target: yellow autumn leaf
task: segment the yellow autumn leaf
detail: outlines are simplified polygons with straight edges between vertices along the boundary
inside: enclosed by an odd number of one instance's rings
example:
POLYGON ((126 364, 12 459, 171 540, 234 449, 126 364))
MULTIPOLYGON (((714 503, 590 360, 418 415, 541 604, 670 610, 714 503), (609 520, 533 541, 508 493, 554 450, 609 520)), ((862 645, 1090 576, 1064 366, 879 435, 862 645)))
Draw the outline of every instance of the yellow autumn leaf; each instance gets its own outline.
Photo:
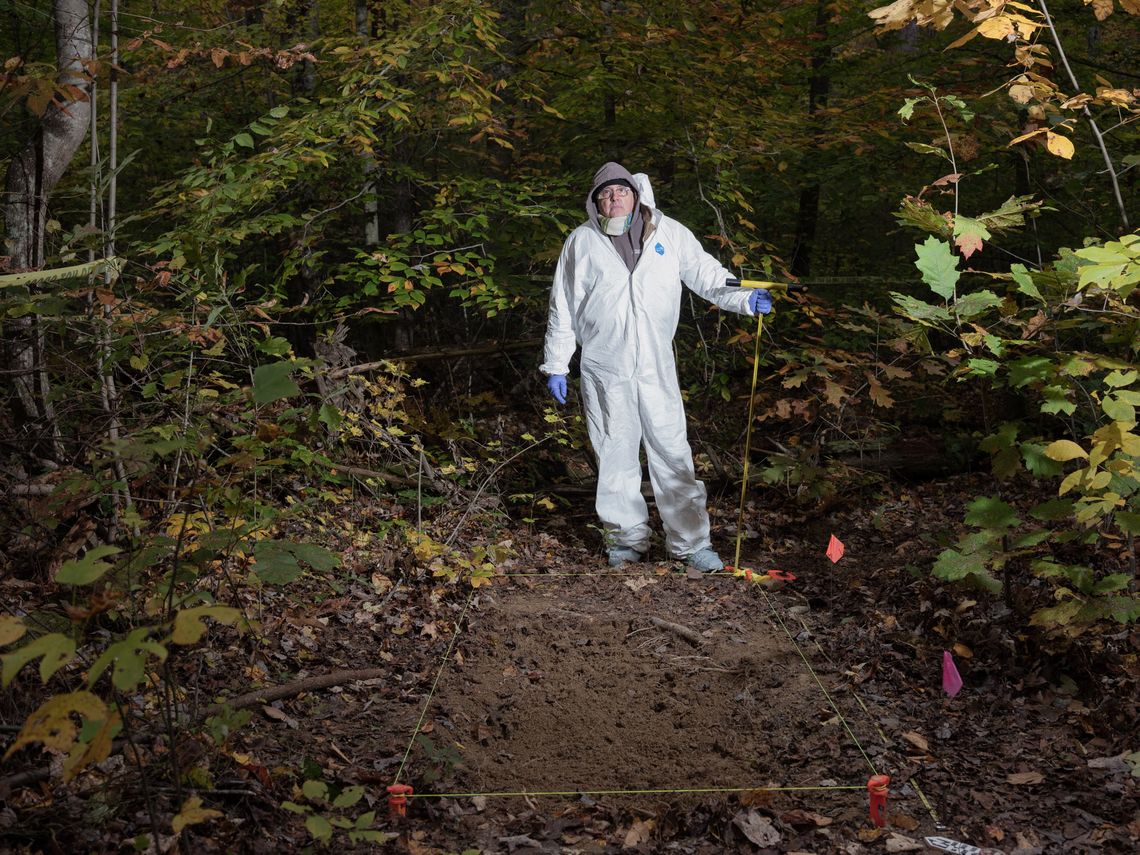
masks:
POLYGON ((17 618, 7 615, 0 615, 0 647, 9 644, 19 639, 25 634, 27 629, 23 622, 17 618))
POLYGON ((221 812, 213 809, 203 808, 201 798, 197 796, 190 796, 184 802, 178 815, 172 819, 172 827, 175 834, 180 833, 187 826, 204 822, 210 819, 224 816, 221 812))
POLYGON ((46 747, 63 752, 69 751, 75 742, 78 729, 71 718, 71 714, 78 714, 88 721, 103 721, 107 719, 107 707, 99 697, 87 690, 52 696, 26 719, 23 726, 4 756, 5 760, 23 746, 38 741, 46 747))
POLYGON ((92 764, 101 762, 110 756, 114 737, 118 734, 121 724, 121 715, 116 711, 112 711, 108 719, 103 722, 88 743, 78 742, 72 749, 64 762, 62 779, 65 784, 75 778, 83 769, 92 764))
POLYGON ((1049 444, 1044 451, 1044 454, 1051 459, 1060 462, 1066 462, 1075 459, 1088 457, 1087 452, 1078 444, 1069 440, 1057 440, 1049 444))
POLYGON ((1113 14, 1114 9, 1113 4, 1113 0, 1085 0, 1085 5, 1092 5, 1093 9, 1094 15, 1098 21, 1103 21, 1113 14))
POLYGON ((1004 39, 1016 32, 1013 22, 1008 16, 1000 15, 981 22, 977 29, 979 34, 986 38, 995 39, 1004 39))
POLYGON ((197 643, 206 632, 206 625, 202 622, 202 617, 210 617, 219 622, 228 625, 235 625, 242 616, 240 610, 232 607, 217 605, 205 605, 182 610, 176 614, 171 637, 171 641, 176 644, 185 645, 197 643))
POLYGON ((1062 496, 1077 486, 1089 471, 1086 469, 1080 469, 1071 473, 1063 479, 1058 489, 1058 496, 1062 496))
POLYGON ((913 0, 897 0, 892 4, 872 10, 868 14, 875 22, 880 31, 887 31, 904 28, 916 14, 913 0))
POLYGON ((1048 130, 1046 134, 1046 148, 1053 154, 1066 159, 1071 159, 1075 152, 1074 144, 1068 138, 1048 130))
POLYGON ((825 380, 824 396, 828 404, 832 406, 838 407, 841 403, 846 394, 841 386, 837 383, 831 380, 825 380))
POLYGON ((1026 140, 1044 133, 1049 133, 1045 128, 1038 128, 1014 138, 1007 143, 1007 147, 1009 147, 1026 140))
POLYGON ((1015 84, 1010 87, 1008 94, 1015 102, 1022 104, 1027 104, 1034 98, 1034 90, 1032 86, 1021 84, 1015 84))
POLYGON ((551 511, 555 510, 555 506, 553 502, 548 498, 544 497, 536 502, 536 506, 537 505, 551 511))
POLYGON ((869 372, 865 372, 869 387, 871 400, 876 405, 883 408, 891 408, 894 404, 894 400, 876 377, 869 372))
POLYGON ((1096 95, 1097 99, 1107 102, 1114 106, 1122 107, 1126 108, 1135 102, 1136 98, 1131 92, 1125 89, 1114 88, 1098 87, 1096 91, 1096 95))

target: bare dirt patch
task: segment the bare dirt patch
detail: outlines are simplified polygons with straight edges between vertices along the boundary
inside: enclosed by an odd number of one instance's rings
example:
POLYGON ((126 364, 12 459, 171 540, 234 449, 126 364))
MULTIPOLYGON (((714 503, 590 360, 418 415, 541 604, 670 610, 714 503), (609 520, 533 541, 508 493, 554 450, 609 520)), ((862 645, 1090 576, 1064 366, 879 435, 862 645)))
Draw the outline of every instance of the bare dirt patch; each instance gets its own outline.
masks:
MULTIPOLYGON (((454 662, 444 672, 428 717, 437 745, 446 740, 463 746, 458 774, 431 787, 435 792, 546 792, 659 789, 793 787, 860 783, 867 775, 865 763, 844 733, 827 699, 764 598, 739 579, 710 577, 694 580, 675 574, 659 575, 649 566, 635 575, 517 578, 485 595, 471 612, 454 662), (695 636, 668 627, 678 623, 695 636)), ((408 768, 414 777, 431 759, 419 751, 408 768)), ((852 804, 861 804, 859 793, 850 793, 852 804)))

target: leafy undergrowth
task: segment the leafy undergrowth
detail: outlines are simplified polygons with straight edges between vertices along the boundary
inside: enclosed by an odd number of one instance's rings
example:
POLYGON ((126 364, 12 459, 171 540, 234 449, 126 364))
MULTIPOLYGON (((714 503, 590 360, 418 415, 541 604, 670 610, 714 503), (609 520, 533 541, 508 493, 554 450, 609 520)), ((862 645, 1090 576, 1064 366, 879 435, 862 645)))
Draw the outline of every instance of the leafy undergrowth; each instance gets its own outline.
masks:
MULTIPOLYGON (((367 496, 296 517, 288 536, 321 543, 341 557, 340 567, 305 574, 287 588, 227 588, 234 567, 219 565, 209 583, 216 600, 240 607, 249 629, 214 625, 200 642, 177 647, 148 676, 167 693, 142 691, 119 698, 129 721, 106 758, 61 784, 64 752, 27 744, 5 759, 0 832, 11 851, 147 849, 184 852, 388 849, 407 852, 722 851, 898 852, 933 833, 1011 852, 1134 851, 1140 839, 1140 734, 1137 730, 1140 632, 1105 621, 1077 633, 1032 626, 1029 619, 1051 593, 1026 572, 1012 599, 946 586, 928 572, 985 479, 965 476, 921 485, 883 486, 810 511, 763 492, 749 499, 742 564, 794 572, 796 581, 766 596, 735 577, 688 579, 658 552, 623 576, 558 576, 605 573, 585 507, 535 525, 485 513, 472 516, 463 543, 444 544, 466 509, 441 505, 425 528, 439 538, 408 538, 414 512, 367 496), (411 799, 406 818, 389 817, 386 787, 396 781, 413 785, 417 794, 558 789, 638 789, 745 788, 738 792, 618 794, 411 799), (864 784, 872 769, 892 776, 887 828, 872 826, 863 791, 764 789, 797 786, 864 784), (953 651, 966 686, 953 700, 941 693, 942 651, 953 651), (144 726, 164 720, 152 703, 178 710, 179 727, 144 726), (837 565, 823 555, 832 533, 847 545, 837 565), (652 617, 696 632, 695 644, 651 621, 652 617), (248 691, 286 687, 279 697, 250 700, 248 691)), ((36 597, 37 586, 9 577, 3 594, 20 612, 67 621, 61 597, 36 597)), ((18 724, 43 697, 29 668, 4 696, 4 721, 18 724)), ((730 553, 736 514, 730 497, 715 501, 714 539, 730 553)), ((82 677, 82 658, 56 678, 82 677)), ((1005 500, 1032 502, 1011 485, 1005 500)))

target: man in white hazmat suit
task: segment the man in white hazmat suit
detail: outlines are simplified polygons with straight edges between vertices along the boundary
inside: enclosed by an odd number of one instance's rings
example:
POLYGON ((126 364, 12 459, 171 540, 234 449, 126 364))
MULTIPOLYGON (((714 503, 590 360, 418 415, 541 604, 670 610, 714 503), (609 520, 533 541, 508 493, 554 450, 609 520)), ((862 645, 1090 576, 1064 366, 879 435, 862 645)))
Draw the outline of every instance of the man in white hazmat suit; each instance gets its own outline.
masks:
POLYGON ((672 348, 679 317, 682 283, 722 309, 753 315, 772 310, 766 290, 745 290, 725 284, 734 275, 704 250, 690 230, 655 209, 648 178, 611 161, 597 171, 585 202, 588 220, 571 233, 563 246, 552 285, 542 373, 548 375, 548 389, 559 403, 566 403, 568 365, 577 345, 581 347, 581 388, 590 438, 599 464, 596 509, 604 528, 610 566, 641 560, 649 545, 648 509, 641 493, 640 447, 644 442, 654 496, 665 531, 667 553, 706 573, 724 568, 712 546, 704 483, 696 479, 672 348))

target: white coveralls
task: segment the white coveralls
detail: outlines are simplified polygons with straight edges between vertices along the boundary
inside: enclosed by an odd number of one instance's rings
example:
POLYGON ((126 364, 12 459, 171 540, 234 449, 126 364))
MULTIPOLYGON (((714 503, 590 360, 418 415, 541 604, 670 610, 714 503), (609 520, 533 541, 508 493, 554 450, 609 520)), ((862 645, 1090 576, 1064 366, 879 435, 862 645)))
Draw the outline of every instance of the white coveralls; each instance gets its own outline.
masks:
POLYGON ((581 391, 598 468, 596 510, 606 532, 607 546, 628 547, 645 554, 651 538, 647 506, 641 492, 640 445, 644 442, 653 492, 666 534, 666 552, 681 559, 710 546, 706 487, 695 476, 672 345, 679 318, 682 282, 699 295, 726 310, 748 315, 749 291, 724 285, 733 274, 705 251, 689 229, 655 209, 647 176, 637 173, 633 176, 646 222, 641 253, 632 274, 597 222, 591 196, 586 199, 590 220, 576 228, 565 241, 556 269, 550 298, 544 362, 539 369, 547 375, 567 374, 576 345, 581 345, 581 391))

